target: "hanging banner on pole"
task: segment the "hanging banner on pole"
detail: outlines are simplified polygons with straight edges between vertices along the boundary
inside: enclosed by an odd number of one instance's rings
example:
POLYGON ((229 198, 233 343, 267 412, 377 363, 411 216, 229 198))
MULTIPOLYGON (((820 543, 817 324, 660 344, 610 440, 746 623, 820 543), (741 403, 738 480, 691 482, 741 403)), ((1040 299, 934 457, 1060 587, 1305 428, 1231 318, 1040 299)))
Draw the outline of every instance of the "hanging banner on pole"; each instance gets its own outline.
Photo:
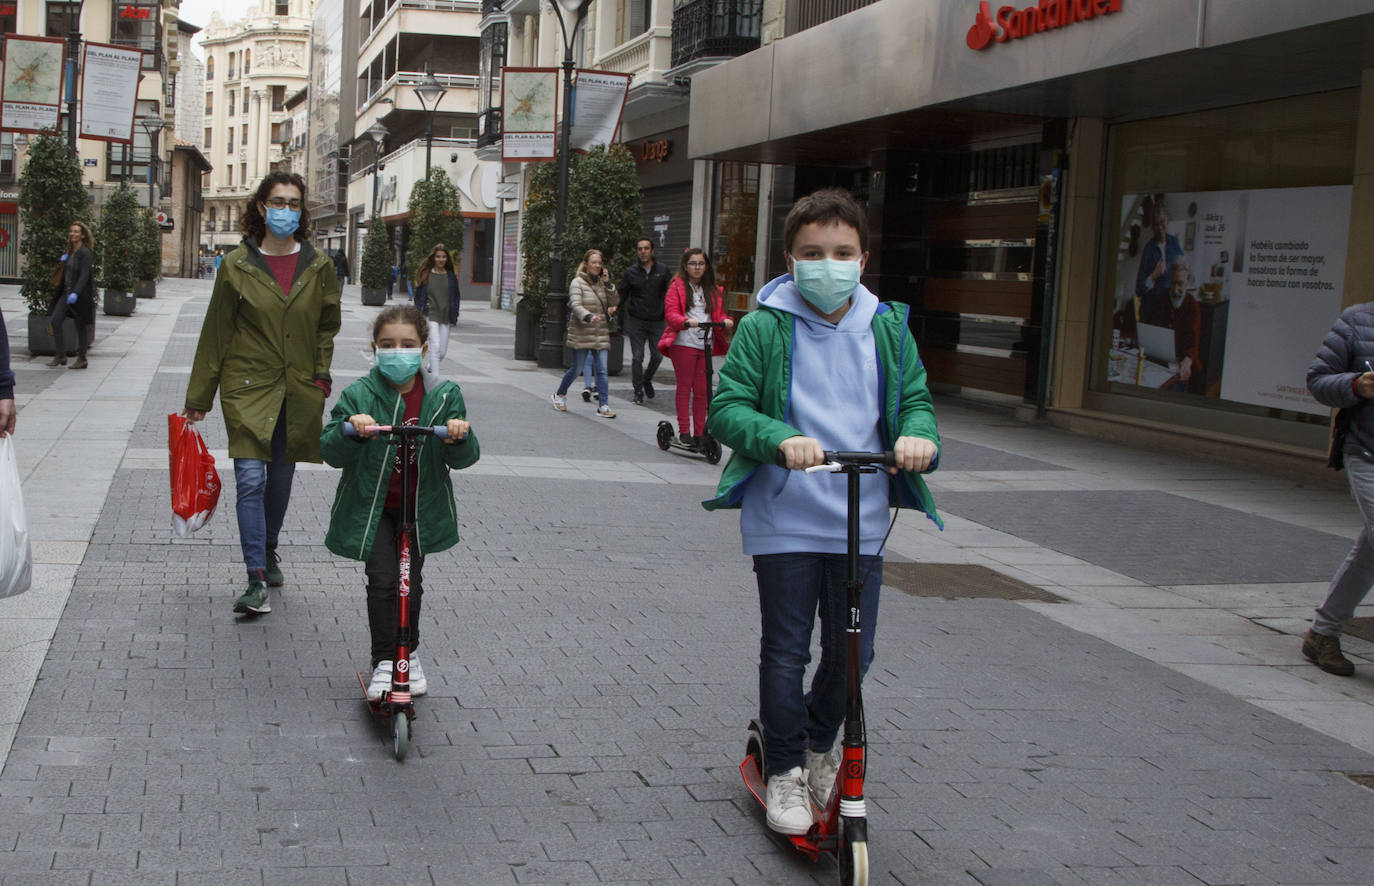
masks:
POLYGON ((502 160, 549 161, 555 159, 555 136, 559 70, 555 68, 529 68, 507 67, 502 74, 502 160))
POLYGON ((629 74, 588 70, 578 70, 573 95, 573 111, 570 144, 573 150, 586 151, 597 145, 611 144, 619 127, 631 79, 629 74))
POLYGON ((6 34, 4 75, 0 83, 0 130, 18 132, 38 132, 58 127, 63 84, 63 54, 65 43, 64 39, 6 34))
POLYGON ((135 110, 143 51, 122 46, 88 42, 85 46, 81 73, 82 77, 80 125, 79 131, 82 138, 130 144, 133 139, 135 110))

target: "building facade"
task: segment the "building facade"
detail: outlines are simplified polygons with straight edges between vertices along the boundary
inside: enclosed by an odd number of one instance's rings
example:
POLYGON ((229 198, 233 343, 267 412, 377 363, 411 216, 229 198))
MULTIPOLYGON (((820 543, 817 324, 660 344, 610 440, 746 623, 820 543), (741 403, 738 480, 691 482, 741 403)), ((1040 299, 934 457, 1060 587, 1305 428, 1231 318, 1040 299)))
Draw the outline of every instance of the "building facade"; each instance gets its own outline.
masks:
POLYGON ((317 245, 330 251, 345 248, 348 241, 347 183, 349 164, 348 152, 354 133, 359 18, 345 13, 345 5, 340 3, 318 3, 312 25, 307 123, 307 160, 309 192, 308 199, 317 245))
POLYGON ((216 12, 206 28, 202 48, 205 55, 204 120, 198 146, 212 166, 205 184, 205 210, 202 243, 208 250, 235 248, 240 239, 239 222, 243 208, 261 180, 282 161, 282 131, 289 119, 286 99, 306 86, 313 0, 259 0, 245 18, 226 24, 216 12))

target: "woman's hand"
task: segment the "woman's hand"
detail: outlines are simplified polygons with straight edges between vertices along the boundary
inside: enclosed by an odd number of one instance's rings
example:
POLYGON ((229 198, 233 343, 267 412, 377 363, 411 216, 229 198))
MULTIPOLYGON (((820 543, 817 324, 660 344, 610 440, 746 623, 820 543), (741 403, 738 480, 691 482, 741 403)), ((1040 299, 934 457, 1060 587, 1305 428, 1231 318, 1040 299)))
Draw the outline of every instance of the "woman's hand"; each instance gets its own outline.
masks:
POLYGON ((466 420, 458 419, 452 419, 446 422, 448 434, 444 441, 445 444, 451 444, 465 439, 470 429, 470 424, 466 420))
POLYGON ((377 424, 376 420, 371 416, 367 414, 357 414, 350 417, 348 421, 355 428, 360 438, 365 439, 370 438, 375 436, 375 432, 368 430, 369 427, 377 424))
POLYGON ((734 325, 734 321, 728 316, 724 320, 724 327, 727 331, 733 329, 734 325))
POLYGON ((687 328, 696 328, 699 326, 698 321, 691 319, 686 319, 684 326, 687 328))
POLYGON ((206 415, 205 411, 186 408, 180 414, 189 422, 193 423, 198 422, 204 419, 206 415))

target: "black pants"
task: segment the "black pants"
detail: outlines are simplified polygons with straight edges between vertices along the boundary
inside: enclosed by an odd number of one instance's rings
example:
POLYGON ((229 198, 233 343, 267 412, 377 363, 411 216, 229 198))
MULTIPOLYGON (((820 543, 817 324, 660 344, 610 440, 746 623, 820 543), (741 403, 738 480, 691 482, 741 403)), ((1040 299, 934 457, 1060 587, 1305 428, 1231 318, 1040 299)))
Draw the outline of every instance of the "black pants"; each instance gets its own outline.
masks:
POLYGON ((65 319, 70 315, 74 321, 77 332, 78 348, 78 358, 86 358, 88 346, 87 327, 76 305, 67 305, 67 294, 63 293, 57 299, 50 317, 50 323, 52 327, 55 345, 55 355, 60 358, 66 356, 62 326, 65 319))
POLYGON ((644 320, 626 315, 624 322, 624 329, 631 342, 632 383, 635 394, 642 393, 644 382, 652 383, 653 378, 663 359, 657 347, 665 327, 666 320, 644 320), (647 367, 642 366, 646 345, 649 353, 649 357, 647 367))
MULTIPOLYGON (((393 660, 398 642, 398 622, 397 603, 399 587, 399 511, 386 510, 381 516, 369 557, 366 563, 368 616, 371 635, 371 657, 373 668, 382 660, 393 660)), ((413 655, 419 641, 418 625, 423 591, 422 572, 424 557, 411 545, 409 618, 410 624, 408 647, 413 655)))

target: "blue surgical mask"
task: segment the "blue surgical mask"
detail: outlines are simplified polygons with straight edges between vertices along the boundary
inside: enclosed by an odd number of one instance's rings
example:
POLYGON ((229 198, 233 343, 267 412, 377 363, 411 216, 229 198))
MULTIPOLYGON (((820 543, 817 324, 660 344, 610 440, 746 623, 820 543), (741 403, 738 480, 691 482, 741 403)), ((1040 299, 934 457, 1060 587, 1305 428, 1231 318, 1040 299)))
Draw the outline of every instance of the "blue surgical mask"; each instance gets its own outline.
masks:
POLYGON ((422 360, 423 348, 386 348, 376 350, 377 366, 382 374, 393 383, 402 384, 414 377, 420 370, 422 360))
POLYGON ((281 208, 267 207, 266 222, 267 226, 275 236, 285 239, 291 237, 296 231, 299 226, 301 214, 300 210, 294 210, 287 208, 281 208))
POLYGON ((806 301, 823 314, 829 315, 845 304, 858 286, 861 269, 861 262, 829 259, 801 260, 793 258, 792 272, 798 291, 806 301))

